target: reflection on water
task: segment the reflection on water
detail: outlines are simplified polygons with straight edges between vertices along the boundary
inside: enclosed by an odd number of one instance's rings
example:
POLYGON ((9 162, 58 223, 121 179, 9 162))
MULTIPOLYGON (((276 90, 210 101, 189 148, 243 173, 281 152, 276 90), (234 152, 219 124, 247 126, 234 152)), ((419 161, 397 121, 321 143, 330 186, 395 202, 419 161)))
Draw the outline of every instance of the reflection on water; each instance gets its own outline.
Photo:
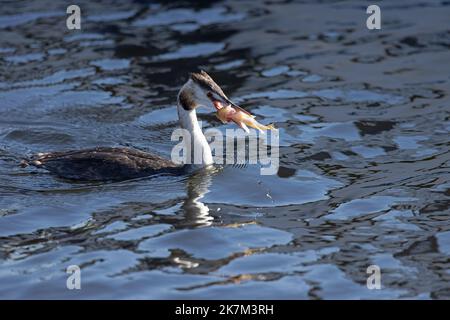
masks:
MULTIPOLYGON (((440 1, 412 2, 405 6, 389 5, 389 17, 380 31, 370 32, 360 26, 361 5, 353 1, 337 2, 331 7, 311 1, 266 4, 263 10, 258 4, 238 1, 192 5, 181 2, 144 5, 140 2, 79 2, 86 15, 80 32, 65 30, 65 7, 54 1, 24 2, 14 1, 0 8, 0 283, 0 298, 281 298, 294 299, 449 298, 450 206, 449 143, 449 76, 444 66, 449 64, 448 3, 440 1), (218 166, 180 176, 159 176, 113 183, 76 183, 55 178, 43 170, 19 167, 22 157, 37 152, 105 146, 127 146, 168 156, 173 146, 170 137, 177 124, 175 98, 188 73, 199 68, 209 71, 229 95, 267 123, 274 122, 280 133, 280 168, 275 176, 261 176, 259 166, 218 166), (78 264, 82 270, 82 291, 65 290, 67 265, 78 264), (382 271, 382 290, 368 290, 366 268, 377 263, 382 271)), ((205 129, 213 127, 223 131, 227 128, 204 109, 199 114, 205 129)))
POLYGON ((212 181, 212 177, 215 168, 206 168, 194 174, 188 178, 186 190, 186 199, 181 206, 185 216, 185 223, 195 226, 210 226, 212 223, 214 218, 209 214, 209 207, 201 201, 208 192, 212 181))

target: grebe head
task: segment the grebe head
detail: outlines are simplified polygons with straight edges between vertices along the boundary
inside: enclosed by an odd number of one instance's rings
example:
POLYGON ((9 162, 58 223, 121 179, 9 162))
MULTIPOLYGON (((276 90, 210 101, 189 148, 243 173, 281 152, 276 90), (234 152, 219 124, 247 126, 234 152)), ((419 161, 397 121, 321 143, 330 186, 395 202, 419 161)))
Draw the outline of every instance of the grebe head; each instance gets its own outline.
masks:
POLYGON ((191 73, 189 79, 181 89, 178 95, 178 102, 187 112, 201 106, 210 107, 214 107, 214 102, 219 102, 223 104, 230 104, 239 108, 239 107, 228 98, 220 87, 206 72, 202 70, 198 73, 191 73))
MULTIPOLYGON (((235 104, 227 97, 223 91, 205 71, 201 71, 197 73, 191 73, 188 80, 179 91, 178 96, 178 105, 177 109, 180 125, 184 129, 190 133, 189 139, 184 142, 187 151, 183 153, 186 159, 184 163, 192 163, 204 165, 208 165, 213 163, 213 159, 211 149, 205 136, 202 131, 197 119, 196 112, 196 108, 201 106, 210 107, 212 106, 215 111, 220 111, 224 106, 231 107, 241 110, 249 116, 249 113, 235 104)), ((244 128, 242 117, 239 119, 232 119, 235 123, 244 128)), ((237 111, 233 110, 233 114, 237 111)))
POLYGON ((207 166, 213 163, 213 159, 210 147, 207 140, 202 131, 197 119, 195 108, 202 106, 214 108, 214 103, 225 101, 226 97, 222 90, 206 72, 202 71, 198 73, 192 73, 187 81, 180 90, 178 94, 178 106, 177 111, 181 127, 190 133, 189 137, 183 140, 185 148, 183 154, 185 158, 184 161, 185 164, 194 164, 203 166, 207 166))

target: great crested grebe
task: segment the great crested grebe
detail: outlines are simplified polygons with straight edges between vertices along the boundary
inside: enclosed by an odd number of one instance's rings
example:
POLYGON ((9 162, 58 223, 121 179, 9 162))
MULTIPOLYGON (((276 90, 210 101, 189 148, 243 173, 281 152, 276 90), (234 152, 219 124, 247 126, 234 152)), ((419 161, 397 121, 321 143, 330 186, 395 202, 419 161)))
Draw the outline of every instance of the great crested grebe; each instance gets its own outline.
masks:
MULTIPOLYGON (((45 169, 62 178, 84 181, 124 180, 148 176, 160 173, 182 174, 184 167, 157 155, 133 149, 116 147, 98 147, 90 149, 37 154, 30 159, 24 162, 25 165, 29 164, 45 169)), ((231 105, 235 108, 248 113, 229 100, 222 90, 205 71, 197 73, 192 73, 187 81, 179 91, 177 99, 177 109, 180 126, 191 134, 191 145, 185 145, 186 149, 192 148, 201 155, 199 166, 207 166, 213 164, 213 159, 210 147, 197 121, 196 108, 200 106, 214 106, 217 110, 217 106, 231 105)))

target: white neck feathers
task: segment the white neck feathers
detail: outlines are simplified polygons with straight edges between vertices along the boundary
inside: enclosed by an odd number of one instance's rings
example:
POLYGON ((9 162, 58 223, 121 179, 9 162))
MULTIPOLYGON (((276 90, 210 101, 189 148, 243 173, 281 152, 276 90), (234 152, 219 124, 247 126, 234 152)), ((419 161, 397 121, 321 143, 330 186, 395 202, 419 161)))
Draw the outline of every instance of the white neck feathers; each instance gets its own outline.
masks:
POLYGON ((189 133, 189 137, 184 137, 185 149, 185 161, 188 163, 205 166, 213 164, 213 159, 210 147, 205 136, 204 135, 198 122, 195 108, 196 106, 189 110, 186 110, 181 104, 178 97, 177 109, 180 125, 184 129, 189 133))

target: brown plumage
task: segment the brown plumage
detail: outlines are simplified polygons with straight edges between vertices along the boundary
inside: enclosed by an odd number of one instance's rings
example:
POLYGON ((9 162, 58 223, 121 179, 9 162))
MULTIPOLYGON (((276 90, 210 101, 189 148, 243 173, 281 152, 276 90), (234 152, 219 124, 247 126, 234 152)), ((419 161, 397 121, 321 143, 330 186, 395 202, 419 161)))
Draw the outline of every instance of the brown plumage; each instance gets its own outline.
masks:
POLYGON ((180 93, 178 97, 180 105, 187 111, 195 109, 196 105, 196 103, 192 96, 192 95, 187 92, 184 91, 180 93))
POLYGON ((125 148, 99 147, 91 149, 50 153, 44 154, 38 154, 26 162, 32 165, 46 169, 62 178, 89 181, 122 180, 137 178, 159 173, 171 173, 176 174, 182 172, 182 167, 176 164, 171 161, 154 154, 146 153, 138 150, 125 148))

